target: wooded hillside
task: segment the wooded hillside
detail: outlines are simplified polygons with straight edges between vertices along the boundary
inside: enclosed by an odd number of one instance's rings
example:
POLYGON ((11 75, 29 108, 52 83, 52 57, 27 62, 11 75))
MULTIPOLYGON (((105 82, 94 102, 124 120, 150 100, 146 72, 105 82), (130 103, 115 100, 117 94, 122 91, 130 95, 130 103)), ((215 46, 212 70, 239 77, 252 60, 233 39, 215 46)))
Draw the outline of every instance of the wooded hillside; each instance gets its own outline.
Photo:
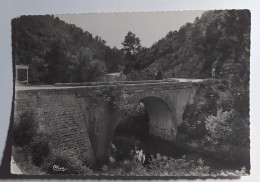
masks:
POLYGON ((153 44, 153 46, 147 49, 143 49, 137 54, 137 58, 132 65, 132 75, 139 74, 139 79, 150 79, 147 75, 147 69, 155 71, 161 69, 163 72, 166 78, 172 77, 181 78, 208 78, 212 76, 211 72, 214 67, 216 71, 216 78, 225 78, 237 83, 248 82, 249 78, 250 40, 250 12, 247 10, 217 10, 205 12, 200 19, 198 16, 193 23, 188 23, 184 25, 177 31, 170 31, 166 36, 166 37, 153 44))
POLYGON ((16 64, 25 64, 30 66, 29 81, 31 83, 44 83, 67 82, 99 81, 101 75, 102 75, 106 72, 112 72, 119 71, 124 63, 124 57, 123 52, 115 48, 112 49, 104 44, 107 43, 98 36, 94 37, 90 33, 79 28, 74 25, 65 23, 57 17, 46 15, 42 16, 22 16, 12 20, 12 38, 13 56, 16 64))

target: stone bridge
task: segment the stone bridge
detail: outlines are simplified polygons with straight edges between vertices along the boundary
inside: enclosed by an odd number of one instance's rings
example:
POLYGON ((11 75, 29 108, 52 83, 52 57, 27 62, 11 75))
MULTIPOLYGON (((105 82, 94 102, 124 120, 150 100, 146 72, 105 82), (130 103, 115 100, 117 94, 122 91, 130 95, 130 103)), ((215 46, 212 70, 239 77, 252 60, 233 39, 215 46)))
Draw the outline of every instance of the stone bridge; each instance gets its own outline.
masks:
POLYGON ((101 83, 69 84, 56 84, 56 86, 44 87, 36 87, 30 86, 16 87, 14 105, 14 121, 16 125, 19 121, 19 117, 26 112, 31 112, 38 124, 38 133, 42 133, 48 136, 53 150, 69 151, 75 155, 79 156, 82 160, 90 165, 97 163, 102 163, 108 159, 110 144, 112 140, 115 129, 126 113, 126 111, 120 107, 125 104, 134 104, 140 102, 144 104, 149 116, 149 134, 163 139, 172 142, 176 141, 177 127, 181 124, 186 105, 194 98, 194 82, 190 80, 183 82, 178 82, 175 80, 162 80, 160 81, 101 83))

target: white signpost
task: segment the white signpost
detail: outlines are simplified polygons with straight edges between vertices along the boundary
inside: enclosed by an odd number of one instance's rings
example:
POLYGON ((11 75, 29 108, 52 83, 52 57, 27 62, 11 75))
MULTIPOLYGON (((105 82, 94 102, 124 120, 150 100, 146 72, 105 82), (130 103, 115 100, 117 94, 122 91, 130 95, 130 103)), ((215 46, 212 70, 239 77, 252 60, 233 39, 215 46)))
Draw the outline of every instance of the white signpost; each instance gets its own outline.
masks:
POLYGON ((28 72, 29 66, 27 65, 16 65, 15 69, 16 67, 16 82, 20 81, 18 79, 18 70, 21 69, 26 69, 27 71, 27 77, 26 82, 28 85, 28 72))

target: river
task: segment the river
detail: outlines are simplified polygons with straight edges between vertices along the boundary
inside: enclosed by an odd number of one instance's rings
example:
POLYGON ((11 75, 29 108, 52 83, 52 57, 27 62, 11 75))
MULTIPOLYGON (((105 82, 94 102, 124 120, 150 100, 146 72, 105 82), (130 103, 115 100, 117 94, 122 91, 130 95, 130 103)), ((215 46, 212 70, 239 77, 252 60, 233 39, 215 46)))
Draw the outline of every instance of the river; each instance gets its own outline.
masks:
POLYGON ((177 159, 183 158, 184 154, 186 160, 189 161, 191 160, 196 161, 200 159, 204 160, 204 165, 209 166, 211 170, 217 170, 221 169, 226 170, 231 169, 240 170, 245 164, 236 161, 226 160, 222 160, 196 152, 185 149, 174 144, 155 137, 152 137, 148 135, 139 135, 119 133, 115 133, 113 141, 113 145, 115 146, 116 150, 112 154, 116 161, 120 161, 127 160, 131 159, 131 153, 136 147, 138 150, 142 150, 146 157, 144 164, 145 165, 149 164, 150 155, 154 155, 158 154, 170 157, 177 159))

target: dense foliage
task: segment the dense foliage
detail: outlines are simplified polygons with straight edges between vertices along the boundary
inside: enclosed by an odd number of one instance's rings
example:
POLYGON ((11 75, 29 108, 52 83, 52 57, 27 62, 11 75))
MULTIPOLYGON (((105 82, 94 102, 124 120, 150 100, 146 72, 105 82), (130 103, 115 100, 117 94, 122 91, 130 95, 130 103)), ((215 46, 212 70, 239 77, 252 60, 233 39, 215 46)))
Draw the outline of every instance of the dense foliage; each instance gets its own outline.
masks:
POLYGON ((104 73, 120 71, 124 65, 124 52, 115 48, 112 49, 105 45, 105 41, 98 37, 93 38, 91 34, 71 24, 68 24, 56 17, 47 15, 42 16, 22 16, 12 20, 12 27, 13 39, 12 39, 14 62, 16 64, 24 64, 30 66, 29 73, 29 83, 44 83, 67 82, 99 81, 104 73))
MULTIPOLYGON (((162 70, 165 77, 188 78, 206 78, 211 77, 211 72, 214 67, 216 70, 216 78, 223 78, 230 79, 231 82, 242 83, 240 82, 248 83, 249 77, 250 35, 250 12, 247 10, 217 10, 213 11, 206 11, 201 17, 195 19, 194 23, 188 23, 183 26, 177 31, 170 31, 166 37, 153 44, 152 47, 140 50, 136 56, 135 64, 139 64, 138 69, 133 69, 133 71, 141 70, 139 73, 140 79, 150 79, 146 75, 151 70, 153 73, 160 69, 162 70)), ((156 78, 150 77, 151 80, 156 78)))
POLYGON ((151 158, 148 165, 145 165, 135 157, 131 160, 127 160, 119 162, 114 161, 102 167, 102 171, 99 171, 98 174, 124 176, 173 176, 177 177, 192 176, 199 176, 203 177, 208 176, 212 177, 217 176, 235 176, 246 175, 246 171, 244 167, 239 170, 226 170, 212 169, 208 166, 205 165, 203 159, 193 160, 187 160, 184 155, 181 159, 175 159, 171 157, 163 156, 158 154, 155 156, 151 156, 151 158))
POLYGON ((13 139, 14 143, 12 154, 15 158, 19 165, 23 166, 22 170, 25 170, 26 174, 34 174, 32 175, 41 174, 92 174, 92 170, 90 170, 84 162, 71 150, 64 150, 54 149, 52 146, 52 137, 47 134, 39 129, 39 124, 33 116, 32 111, 27 112, 23 113, 19 116, 19 125, 15 126, 13 139), (61 165, 64 169, 64 171, 59 169, 55 170, 53 168, 54 165, 60 167, 61 165))
POLYGON ((130 31, 129 31, 125 37, 124 40, 124 42, 122 42, 123 47, 122 49, 125 53, 126 64, 124 69, 124 73, 127 74, 132 70, 134 69, 139 70, 138 62, 137 64, 136 61, 137 57, 136 56, 138 52, 142 49, 140 42, 140 40, 135 34, 130 31))
POLYGON ((26 112, 22 114, 21 114, 19 119, 20 121, 19 123, 14 125, 13 141, 16 145, 20 146, 27 145, 32 142, 33 138, 35 137, 37 128, 37 124, 35 121, 34 117, 31 112, 26 112))
POLYGON ((250 165, 249 152, 250 152, 249 125, 249 94, 248 90, 237 89, 240 87, 231 88, 233 87, 225 80, 222 80, 214 82, 210 82, 198 85, 196 96, 192 102, 188 104, 188 105, 183 116, 183 122, 178 129, 178 141, 183 144, 185 144, 188 148, 192 148, 198 151, 212 155, 221 159, 236 161, 244 165, 249 169, 250 165))

